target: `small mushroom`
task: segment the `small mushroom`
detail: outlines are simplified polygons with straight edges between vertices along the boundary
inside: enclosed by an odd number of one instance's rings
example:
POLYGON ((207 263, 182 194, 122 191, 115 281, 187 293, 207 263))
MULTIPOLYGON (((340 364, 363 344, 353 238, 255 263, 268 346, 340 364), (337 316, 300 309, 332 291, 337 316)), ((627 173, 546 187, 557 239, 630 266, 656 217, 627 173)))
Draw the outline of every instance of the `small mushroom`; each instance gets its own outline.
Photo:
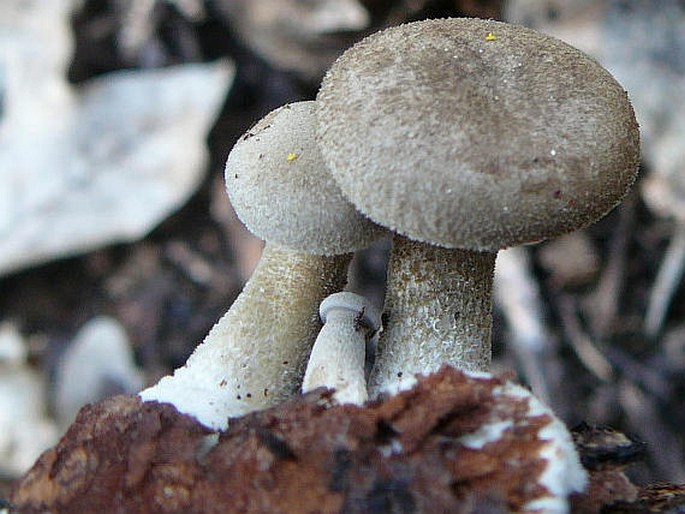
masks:
POLYGON ((321 319, 324 324, 314 344, 304 376, 302 391, 306 393, 320 387, 324 387, 335 390, 333 397, 338 403, 348 403, 362 405, 368 398, 364 369, 366 343, 380 327, 380 313, 365 297, 351 292, 339 292, 331 295, 322 302, 319 309, 321 319))
POLYGON ((490 362, 491 302, 492 273, 498 249, 546 239, 584 227, 606 214, 620 202, 636 178, 639 155, 639 129, 625 91, 608 72, 585 54, 558 40, 526 28, 480 19, 444 19, 409 23, 369 36, 342 55, 327 73, 317 98, 318 138, 322 154, 344 195, 366 216, 395 232, 389 270, 385 327, 379 341, 376 364, 370 380, 373 391, 412 385, 415 373, 435 371, 444 363, 467 370, 487 370, 490 362))
POLYGON ((328 174, 314 140, 314 102, 301 102, 279 108, 262 119, 237 142, 227 160, 226 179, 229 196, 238 216, 252 232, 267 241, 260 262, 242 292, 229 310, 192 354, 185 365, 140 394, 142 400, 172 403, 180 412, 192 415, 209 428, 222 429, 227 426, 227 418, 267 407, 297 393, 310 351, 321 326, 317 316, 317 308, 323 299, 344 286, 351 252, 368 244, 381 233, 381 229, 359 214, 343 197, 328 174))

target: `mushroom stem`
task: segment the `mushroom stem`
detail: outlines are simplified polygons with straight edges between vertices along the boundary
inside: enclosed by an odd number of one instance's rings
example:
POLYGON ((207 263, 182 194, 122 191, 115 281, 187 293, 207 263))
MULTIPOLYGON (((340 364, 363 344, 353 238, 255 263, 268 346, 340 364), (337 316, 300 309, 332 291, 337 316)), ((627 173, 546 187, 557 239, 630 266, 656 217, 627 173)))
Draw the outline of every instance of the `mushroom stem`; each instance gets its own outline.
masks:
POLYGON ((309 354, 321 326, 317 314, 317 307, 325 297, 343 288, 351 254, 329 257, 315 256, 289 250, 267 242, 259 263, 252 276, 229 310, 212 329, 202 344, 197 347, 184 366, 139 394, 143 400, 172 403, 180 412, 196 417, 202 424, 214 429, 226 429, 229 418, 271 406, 297 393, 309 354))
POLYGON ((318 336, 312 350, 303 381, 302 390, 305 393, 320 387, 325 387, 336 391, 333 397, 338 403, 347 403, 362 405, 368 398, 364 369, 366 343, 380 327, 380 315, 374 306, 363 296, 349 292, 339 292, 328 297, 320 304, 320 319, 325 323, 318 336))
POLYGON ((444 364, 468 371, 487 371, 491 360, 492 286, 496 252, 480 252, 457 249, 446 249, 414 241, 395 234, 390 260, 385 312, 387 319, 379 340, 375 365, 370 378, 371 396, 387 391, 395 392, 412 386, 415 382, 414 375, 435 372, 444 364))

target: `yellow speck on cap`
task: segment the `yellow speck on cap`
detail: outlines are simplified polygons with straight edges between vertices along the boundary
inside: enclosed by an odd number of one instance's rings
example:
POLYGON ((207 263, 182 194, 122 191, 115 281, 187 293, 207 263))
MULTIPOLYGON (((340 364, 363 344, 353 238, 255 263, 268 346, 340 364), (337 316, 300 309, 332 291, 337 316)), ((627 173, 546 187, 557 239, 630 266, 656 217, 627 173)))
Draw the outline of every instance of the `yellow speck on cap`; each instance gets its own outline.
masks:
POLYGON ((291 152, 287 154, 286 160, 289 162, 291 162, 297 159, 298 157, 297 153, 291 152))
POLYGON ((486 36, 485 37, 486 41, 493 41, 497 39, 497 36, 492 32, 488 32, 486 36))

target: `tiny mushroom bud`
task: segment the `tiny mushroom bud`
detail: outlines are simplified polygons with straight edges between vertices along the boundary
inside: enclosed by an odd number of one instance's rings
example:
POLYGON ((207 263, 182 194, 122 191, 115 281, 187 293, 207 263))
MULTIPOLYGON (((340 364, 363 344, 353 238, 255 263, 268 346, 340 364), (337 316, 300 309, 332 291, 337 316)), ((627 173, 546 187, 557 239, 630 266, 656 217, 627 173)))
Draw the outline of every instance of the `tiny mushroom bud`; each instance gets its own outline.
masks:
POLYGON ((639 132, 632 108, 623 88, 596 61, 559 40, 525 28, 490 20, 444 19, 409 23, 369 36, 343 54, 327 73, 317 99, 318 141, 324 158, 345 196, 366 216, 395 232, 389 272, 386 306, 387 323, 380 337, 376 365, 369 382, 372 392, 411 385, 414 373, 435 371, 444 363, 468 370, 487 370, 490 362, 491 288, 495 257, 498 249, 549 238, 581 228, 602 217, 620 202, 636 178, 639 156, 639 132))
MULTIPOLYGON (((466 373, 446 366, 434 374, 418 377, 414 389, 353 408, 334 404, 329 391, 316 391, 235 420, 220 436, 166 404, 144 403, 123 395, 85 407, 57 446, 45 452, 13 489, 11 500, 23 514, 101 512, 189 512, 198 513, 235 512, 300 514, 304 512, 511 513, 568 514, 570 495, 586 488, 587 477, 566 427, 526 390, 504 378, 482 373, 466 373)), ((607 489, 594 509, 572 512, 597 512, 618 496, 607 489)), ((596 493, 596 489, 588 489, 587 497, 596 493)))
POLYGON ((361 405, 368 399, 364 369, 366 342, 380 328, 380 313, 367 299, 360 295, 350 292, 339 292, 329 296, 321 303, 319 311, 324 325, 317 338, 311 353, 304 377, 302 389, 305 393, 320 387, 330 388, 336 391, 333 397, 337 402, 361 405))
POLYGON ((194 416, 209 428, 224 429, 229 418, 267 407, 297 393, 310 351, 320 328, 316 310, 323 299, 344 286, 351 252, 371 243, 383 231, 361 215, 344 199, 326 170, 314 139, 314 102, 302 102, 282 107, 267 115, 238 141, 229 155, 226 168, 227 188, 233 205, 239 217, 253 233, 267 241, 260 261, 251 278, 230 309, 193 353, 184 366, 140 394, 142 400, 172 403, 180 412, 194 416))

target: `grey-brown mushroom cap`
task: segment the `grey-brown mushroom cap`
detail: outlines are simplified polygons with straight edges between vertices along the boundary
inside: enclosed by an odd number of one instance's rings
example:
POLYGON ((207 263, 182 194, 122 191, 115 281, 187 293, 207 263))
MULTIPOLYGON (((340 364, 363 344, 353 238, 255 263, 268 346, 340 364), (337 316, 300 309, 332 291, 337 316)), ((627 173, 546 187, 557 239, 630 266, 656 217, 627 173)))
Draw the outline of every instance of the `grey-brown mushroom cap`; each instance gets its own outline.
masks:
POLYGON ((636 178, 639 156, 639 130, 627 94, 606 70, 585 54, 558 40, 526 28, 488 20, 468 19, 446 19, 416 22, 391 28, 366 38, 343 54, 327 73, 317 98, 318 140, 326 163, 346 196, 372 220, 412 239, 448 247, 490 251, 514 245, 543 239, 581 228, 603 216, 620 202, 636 178))
POLYGON ((365 247, 380 236, 384 230, 359 213, 343 195, 326 168, 315 140, 315 102, 308 101, 285 105, 268 114, 238 140, 228 157, 225 172, 226 184, 229 196, 237 215, 250 231, 262 239, 296 250, 318 255, 337 255, 365 247))

